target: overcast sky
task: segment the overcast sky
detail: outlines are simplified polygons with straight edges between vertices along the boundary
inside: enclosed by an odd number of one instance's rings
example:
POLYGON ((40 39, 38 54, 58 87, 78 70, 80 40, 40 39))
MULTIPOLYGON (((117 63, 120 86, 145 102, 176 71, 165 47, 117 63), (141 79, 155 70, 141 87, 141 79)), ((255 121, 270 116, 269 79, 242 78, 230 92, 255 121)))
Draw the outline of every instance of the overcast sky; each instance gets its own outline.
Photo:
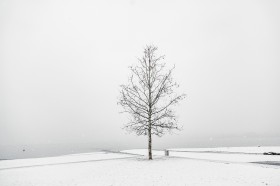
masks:
POLYGON ((147 138, 128 133, 121 128, 127 121, 127 116, 119 114, 121 108, 116 105, 121 83, 126 83, 129 72, 128 66, 137 62, 136 58, 141 56, 145 45, 153 44, 159 47, 158 54, 166 54, 165 62, 171 66, 175 64, 174 78, 181 85, 178 92, 187 93, 187 98, 176 108, 180 123, 185 130, 159 138, 155 138, 154 148, 176 147, 209 146, 280 145, 280 11, 280 1, 237 0, 233 1, 216 0, 194 1, 145 1, 123 0, 119 1, 63 0, 0 0, 0 145, 43 144, 66 144, 89 143, 99 148, 110 145, 119 148, 133 148, 146 147, 147 138))

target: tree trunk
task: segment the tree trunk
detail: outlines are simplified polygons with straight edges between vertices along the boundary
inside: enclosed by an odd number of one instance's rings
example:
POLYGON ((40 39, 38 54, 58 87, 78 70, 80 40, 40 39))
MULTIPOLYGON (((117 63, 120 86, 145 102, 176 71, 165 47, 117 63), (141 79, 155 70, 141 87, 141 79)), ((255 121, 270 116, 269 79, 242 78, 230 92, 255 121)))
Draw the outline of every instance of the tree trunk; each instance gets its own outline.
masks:
POLYGON ((148 148, 149 160, 152 160, 152 140, 151 129, 149 129, 148 140, 148 148))
POLYGON ((152 111, 152 104, 151 87, 152 87, 151 84, 151 56, 149 52, 149 66, 147 67, 149 67, 148 71, 149 69, 148 78, 148 84, 149 98, 148 103, 149 101, 149 116, 148 114, 149 120, 149 128, 148 132, 149 138, 149 142, 148 146, 149 152, 149 160, 152 160, 152 133, 151 135, 152 131, 152 126, 150 125, 152 125, 151 121, 152 111))

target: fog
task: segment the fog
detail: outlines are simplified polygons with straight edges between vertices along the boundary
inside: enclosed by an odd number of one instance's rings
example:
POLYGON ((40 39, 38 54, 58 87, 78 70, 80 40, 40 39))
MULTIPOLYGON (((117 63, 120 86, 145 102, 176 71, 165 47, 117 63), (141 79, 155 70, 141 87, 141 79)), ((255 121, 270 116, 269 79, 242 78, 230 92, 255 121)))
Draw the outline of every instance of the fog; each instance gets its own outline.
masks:
POLYGON ((16 157, 24 157, 26 153, 40 156, 63 153, 89 151, 95 149, 118 149, 147 148, 147 138, 137 136, 122 129, 127 120, 127 115, 118 113, 122 110, 117 104, 120 89, 119 85, 126 83, 129 73, 128 66, 137 63, 137 57, 141 57, 145 46, 150 43, 159 47, 158 54, 166 55, 165 61, 170 67, 175 63, 174 79, 180 84, 179 93, 186 93, 187 97, 176 109, 180 123, 183 127, 183 131, 175 131, 160 138, 154 137, 154 148, 275 145, 280 145, 280 51, 280 1, 258 1, 254 0, 236 1, 142 1, 124 0, 118 1, 60 0, 40 1, 0 0, 0 155, 5 158, 16 157))

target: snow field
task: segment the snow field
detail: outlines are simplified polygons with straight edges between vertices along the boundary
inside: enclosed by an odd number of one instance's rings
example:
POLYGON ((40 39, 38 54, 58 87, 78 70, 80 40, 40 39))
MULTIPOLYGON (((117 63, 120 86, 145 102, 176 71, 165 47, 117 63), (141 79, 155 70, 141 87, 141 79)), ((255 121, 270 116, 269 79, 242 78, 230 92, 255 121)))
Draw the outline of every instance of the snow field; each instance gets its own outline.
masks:
MULTIPOLYGON (((153 151, 154 157, 154 161, 147 160, 147 149, 137 149, 133 150, 127 150, 122 152, 138 154, 142 156, 127 154, 103 152, 88 153, 46 158, 11 160, 0 161, 0 185, 3 186, 61 186, 121 186, 147 186, 158 185, 165 186, 170 185, 174 186, 189 185, 199 185, 222 186, 226 185, 245 186, 263 186, 267 185, 276 186, 280 186, 280 166, 270 166, 248 163, 231 163, 204 161, 182 157, 168 157, 163 156, 164 151, 153 151)), ((230 155, 228 154, 217 154, 224 156, 230 155)), ((237 154, 241 157, 245 154, 237 154)), ((246 155, 250 157, 256 155, 246 155)), ((203 153, 194 153, 197 154, 205 154, 203 153)), ((177 152, 183 154, 185 152, 177 152)))

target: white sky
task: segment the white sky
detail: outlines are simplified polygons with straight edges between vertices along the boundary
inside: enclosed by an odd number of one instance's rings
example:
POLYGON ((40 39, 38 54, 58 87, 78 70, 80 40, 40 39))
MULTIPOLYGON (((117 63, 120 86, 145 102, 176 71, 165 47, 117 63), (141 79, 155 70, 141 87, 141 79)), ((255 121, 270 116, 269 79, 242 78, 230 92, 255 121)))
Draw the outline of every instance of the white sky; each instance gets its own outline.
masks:
POLYGON ((167 64, 176 66, 174 77, 181 86, 178 92, 184 92, 188 96, 177 109, 180 124, 184 126, 184 130, 155 140, 155 148, 168 147, 247 145, 280 145, 280 12, 280 1, 259 1, 255 0, 225 1, 130 1, 50 0, 46 1, 26 0, 0 0, 0 145, 38 144, 45 143, 91 143, 97 147, 109 145, 124 148, 146 147, 147 142, 146 138, 134 136, 121 129, 127 118, 117 113, 122 109, 116 105, 119 92, 119 85, 126 82, 129 71, 127 67, 136 62, 136 57, 140 57, 146 44, 158 45, 159 54, 165 54, 167 64))

